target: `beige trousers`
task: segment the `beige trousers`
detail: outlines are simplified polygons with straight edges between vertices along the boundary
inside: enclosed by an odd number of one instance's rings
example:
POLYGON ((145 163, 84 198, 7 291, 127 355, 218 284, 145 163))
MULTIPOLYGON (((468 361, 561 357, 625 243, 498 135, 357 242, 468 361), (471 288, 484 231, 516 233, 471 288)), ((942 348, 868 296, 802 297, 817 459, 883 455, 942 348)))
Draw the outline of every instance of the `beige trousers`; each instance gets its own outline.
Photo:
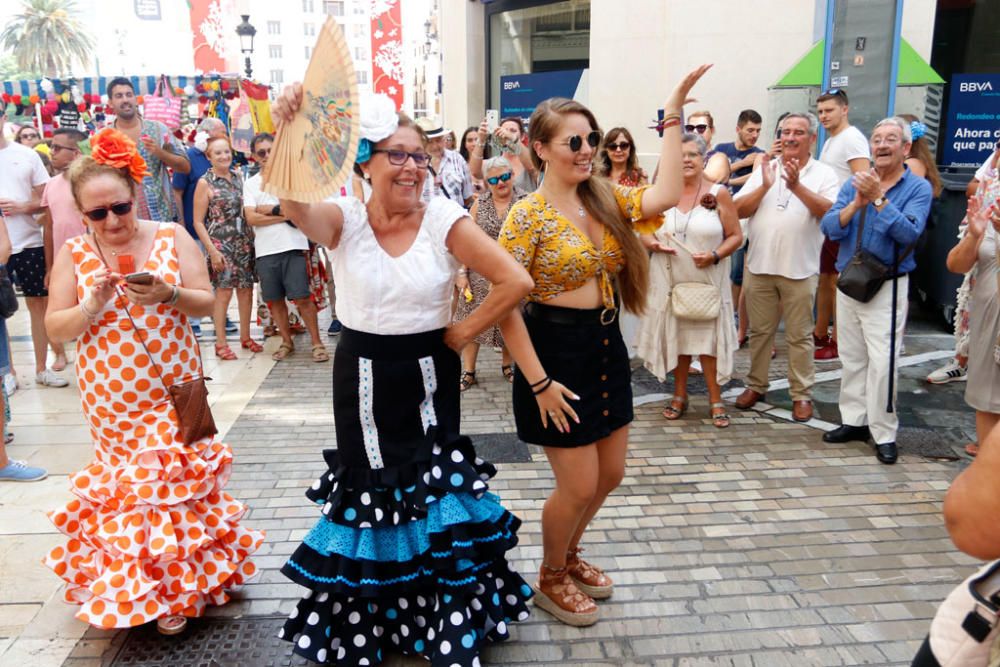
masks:
POLYGON ((751 357, 751 368, 747 380, 747 387, 763 395, 768 390, 771 353, 779 323, 783 317, 785 324, 785 336, 788 349, 789 384, 792 401, 811 400, 811 391, 814 381, 814 345, 812 335, 814 327, 813 304, 819 276, 802 279, 792 279, 777 275, 754 274, 747 270, 744 285, 749 322, 749 341, 751 357))

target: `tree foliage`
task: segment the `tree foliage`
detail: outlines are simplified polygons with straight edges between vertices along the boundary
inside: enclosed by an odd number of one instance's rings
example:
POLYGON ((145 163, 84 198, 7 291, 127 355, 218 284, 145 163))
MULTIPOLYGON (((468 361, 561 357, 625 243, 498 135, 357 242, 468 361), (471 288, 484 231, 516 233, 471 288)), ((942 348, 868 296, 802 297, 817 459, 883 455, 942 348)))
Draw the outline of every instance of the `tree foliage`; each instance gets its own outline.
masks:
POLYGON ((22 71, 36 73, 48 77, 66 77, 72 75, 75 62, 85 66, 89 63, 95 43, 77 16, 77 10, 74 0, 22 0, 21 12, 15 15, 0 35, 0 45, 14 56, 17 67, 22 71))

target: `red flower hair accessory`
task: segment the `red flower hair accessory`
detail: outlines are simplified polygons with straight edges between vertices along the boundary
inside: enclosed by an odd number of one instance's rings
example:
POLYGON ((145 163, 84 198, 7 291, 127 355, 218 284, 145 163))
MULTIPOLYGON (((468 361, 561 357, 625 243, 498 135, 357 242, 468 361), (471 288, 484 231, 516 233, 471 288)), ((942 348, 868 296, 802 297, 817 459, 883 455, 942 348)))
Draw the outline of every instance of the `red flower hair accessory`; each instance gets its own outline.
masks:
POLYGON ((700 205, 707 210, 713 210, 717 208, 718 203, 716 197, 710 193, 703 195, 700 201, 700 205))
POLYGON ((131 177, 135 182, 140 183, 145 176, 151 175, 146 168, 146 163, 137 149, 135 142, 125 134, 113 128, 105 128, 91 138, 91 157, 100 164, 119 169, 127 168, 131 177))

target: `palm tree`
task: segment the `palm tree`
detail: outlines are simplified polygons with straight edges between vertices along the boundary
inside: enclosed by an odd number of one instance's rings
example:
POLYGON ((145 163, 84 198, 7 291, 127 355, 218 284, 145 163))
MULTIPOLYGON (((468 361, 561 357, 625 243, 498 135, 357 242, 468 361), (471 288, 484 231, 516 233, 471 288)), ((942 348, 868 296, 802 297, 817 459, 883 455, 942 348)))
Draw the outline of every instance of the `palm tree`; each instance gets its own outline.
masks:
POLYGON ((94 42, 77 17, 77 10, 74 0, 22 0, 21 13, 14 16, 0 35, 0 46, 14 55, 18 66, 21 70, 48 77, 63 77, 71 75, 73 65, 78 62, 84 66, 90 61, 94 42))

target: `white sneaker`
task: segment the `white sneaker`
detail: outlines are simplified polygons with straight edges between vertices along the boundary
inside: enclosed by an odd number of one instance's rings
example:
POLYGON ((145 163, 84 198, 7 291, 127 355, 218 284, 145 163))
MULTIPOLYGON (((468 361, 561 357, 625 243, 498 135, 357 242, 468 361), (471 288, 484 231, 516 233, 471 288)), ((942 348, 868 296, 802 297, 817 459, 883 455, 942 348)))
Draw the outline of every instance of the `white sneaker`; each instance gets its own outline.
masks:
POLYGON ((47 368, 40 373, 36 374, 36 383, 40 385, 54 387, 65 387, 69 385, 68 381, 49 368, 47 368))
POLYGON ((954 358, 943 366, 930 373, 926 378, 928 383, 935 384, 945 384, 951 382, 963 382, 967 380, 967 369, 959 365, 954 358))
POLYGON ((17 391, 18 387, 17 381, 15 377, 12 373, 10 373, 3 376, 4 389, 5 389, 7 396, 12 396, 17 391))

